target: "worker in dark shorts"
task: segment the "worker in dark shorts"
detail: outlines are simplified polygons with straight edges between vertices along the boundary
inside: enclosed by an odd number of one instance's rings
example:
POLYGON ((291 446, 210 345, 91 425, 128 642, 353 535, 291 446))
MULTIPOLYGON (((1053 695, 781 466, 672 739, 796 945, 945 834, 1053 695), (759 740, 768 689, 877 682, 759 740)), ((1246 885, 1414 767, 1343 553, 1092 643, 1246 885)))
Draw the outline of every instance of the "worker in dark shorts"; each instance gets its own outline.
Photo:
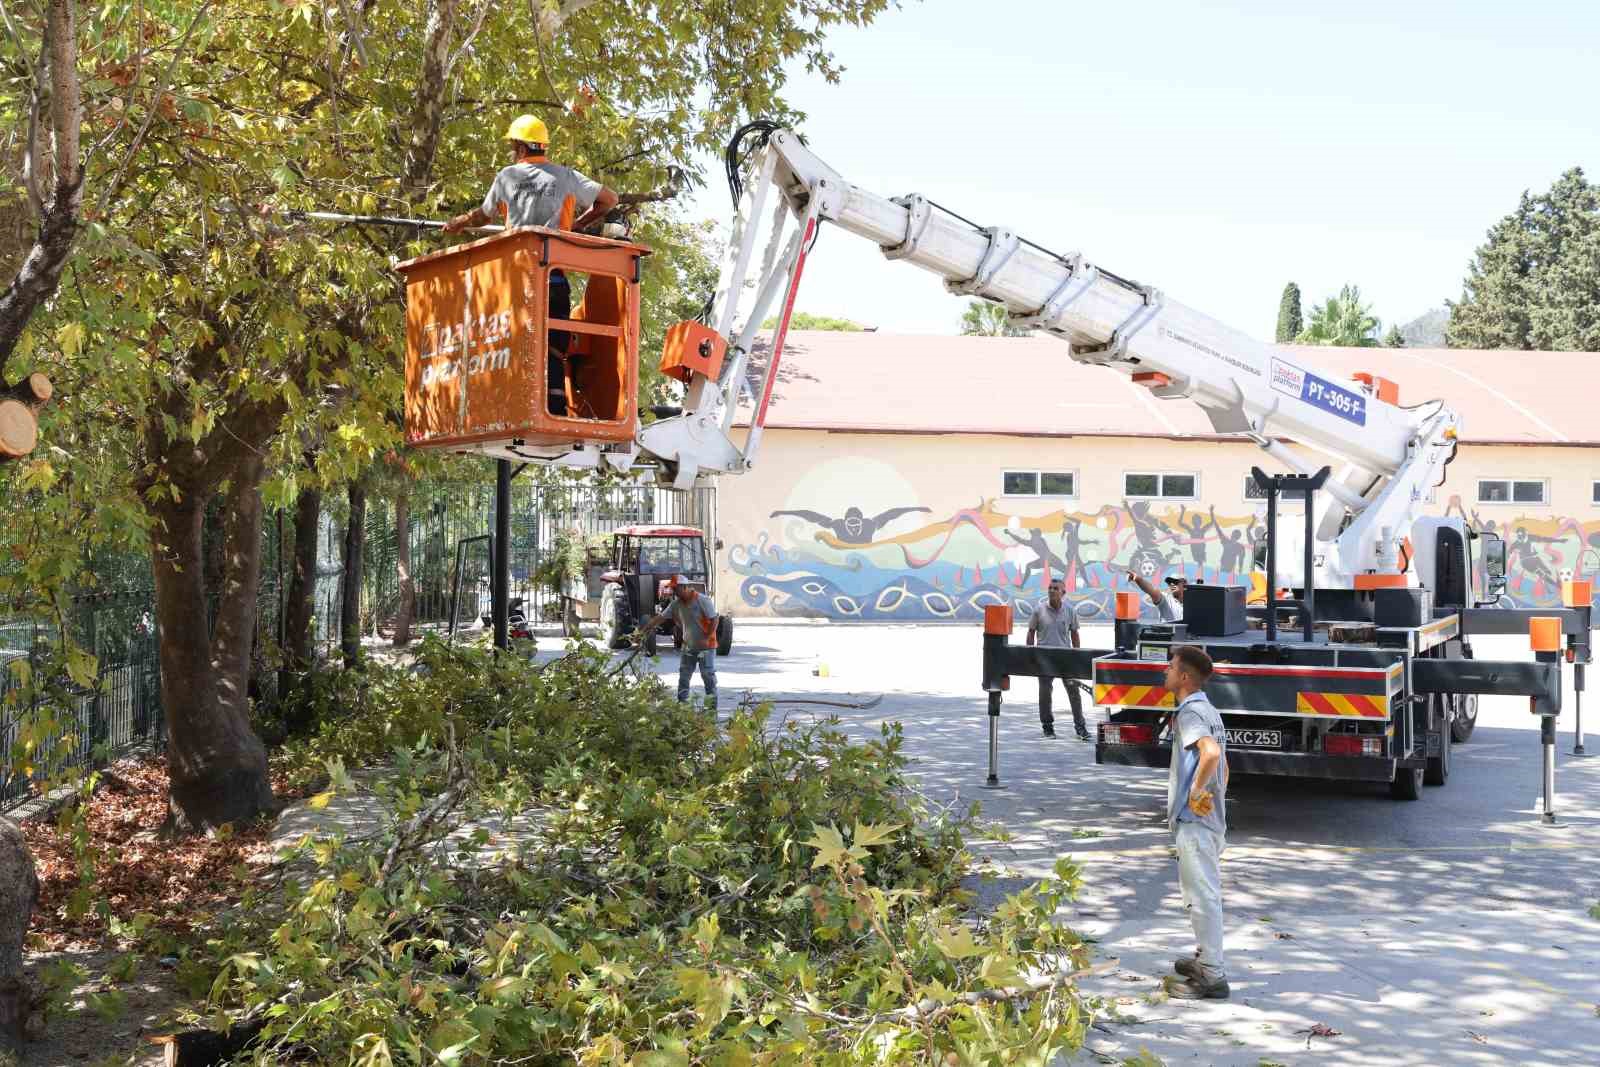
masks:
MULTIPOLYGON (((1065 582, 1058 578, 1048 584, 1046 597, 1038 602, 1030 618, 1026 639, 1028 645, 1060 648, 1080 646, 1080 627, 1072 605, 1064 599, 1065 582)), ((1039 715, 1044 737, 1055 739, 1053 712, 1053 679, 1041 675, 1039 682, 1039 715)), ((1089 741, 1079 688, 1072 679, 1060 679, 1067 691, 1072 710, 1077 738, 1081 741, 1089 741)))

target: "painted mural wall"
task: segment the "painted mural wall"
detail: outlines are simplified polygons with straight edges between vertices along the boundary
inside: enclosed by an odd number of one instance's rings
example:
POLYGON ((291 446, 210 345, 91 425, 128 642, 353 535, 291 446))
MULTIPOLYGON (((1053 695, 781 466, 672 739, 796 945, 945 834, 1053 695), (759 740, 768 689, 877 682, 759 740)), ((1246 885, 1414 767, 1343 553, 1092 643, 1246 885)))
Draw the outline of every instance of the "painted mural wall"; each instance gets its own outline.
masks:
MULTIPOLYGON (((1149 447, 1143 440, 1075 455, 1104 477, 1081 476, 1082 491, 1075 500, 1017 499, 975 491, 999 477, 963 477, 964 462, 939 463, 939 446, 918 450, 904 438, 861 436, 857 450, 823 435, 791 432, 782 462, 764 461, 764 476, 787 484, 753 487, 751 474, 723 490, 719 507, 725 538, 723 597, 735 610, 748 614, 907 622, 979 620, 986 605, 1008 603, 1025 619, 1051 579, 1060 577, 1084 622, 1110 622, 1114 592, 1130 590, 1129 569, 1154 580, 1173 574, 1220 584, 1247 584, 1255 549, 1266 537, 1261 511, 1243 496, 1243 473, 1259 453, 1220 442, 1167 443, 1167 469, 1194 469, 1197 459, 1171 450, 1204 450, 1201 500, 1191 502, 1129 501, 1115 497, 1124 464, 1148 470, 1151 459, 1119 456, 1123 448, 1149 447)), ((1477 527, 1507 538, 1508 583, 1503 606, 1556 606, 1563 577, 1600 579, 1600 513, 1566 516, 1463 504, 1461 494, 1444 494, 1444 503, 1428 510, 1463 515, 1477 527)), ((975 465, 993 473, 1017 462, 998 453, 975 465)))

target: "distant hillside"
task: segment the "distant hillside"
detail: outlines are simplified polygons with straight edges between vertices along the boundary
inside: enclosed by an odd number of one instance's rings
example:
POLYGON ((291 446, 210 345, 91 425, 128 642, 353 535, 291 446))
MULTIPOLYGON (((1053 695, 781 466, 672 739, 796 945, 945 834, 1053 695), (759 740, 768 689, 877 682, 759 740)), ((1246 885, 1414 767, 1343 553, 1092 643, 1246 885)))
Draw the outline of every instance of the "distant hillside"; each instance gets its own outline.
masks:
POLYGON ((1438 308, 1427 312, 1416 319, 1400 327, 1400 332, 1408 347, 1445 347, 1445 330, 1450 318, 1449 308, 1438 308))

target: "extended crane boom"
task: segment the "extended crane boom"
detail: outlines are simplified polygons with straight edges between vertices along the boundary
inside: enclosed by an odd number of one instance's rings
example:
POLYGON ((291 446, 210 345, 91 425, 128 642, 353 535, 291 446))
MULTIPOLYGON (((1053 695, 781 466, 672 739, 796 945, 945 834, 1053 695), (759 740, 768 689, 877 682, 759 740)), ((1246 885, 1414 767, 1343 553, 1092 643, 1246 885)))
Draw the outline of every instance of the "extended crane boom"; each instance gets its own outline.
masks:
POLYGON ((1068 341, 1070 358, 1121 372, 1162 398, 1188 398, 1201 406, 1218 433, 1246 435, 1291 469, 1309 474, 1309 467, 1276 439, 1285 436, 1340 459, 1346 466, 1327 485, 1317 536, 1326 547, 1319 561, 1318 586, 1351 588, 1359 575, 1395 573, 1402 539, 1453 453, 1459 420, 1442 402, 1406 409, 1379 398, 1377 382, 1360 383, 1318 370, 1137 282, 1100 267, 1080 255, 1058 255, 1001 226, 978 226, 916 194, 889 199, 851 184, 820 160, 792 131, 759 122, 745 128, 730 146, 730 177, 736 180, 740 140, 757 139, 756 180, 739 192, 739 210, 709 321, 730 349, 718 381, 692 380, 682 415, 644 427, 638 438, 644 451, 675 467, 677 484, 689 485, 698 472, 740 473, 754 464, 805 259, 824 221, 872 241, 886 256, 941 276, 949 292, 1003 304, 1014 322, 1068 341), (742 449, 730 437, 757 331, 782 290, 782 307, 742 449), (768 234, 757 261, 758 236, 768 234))

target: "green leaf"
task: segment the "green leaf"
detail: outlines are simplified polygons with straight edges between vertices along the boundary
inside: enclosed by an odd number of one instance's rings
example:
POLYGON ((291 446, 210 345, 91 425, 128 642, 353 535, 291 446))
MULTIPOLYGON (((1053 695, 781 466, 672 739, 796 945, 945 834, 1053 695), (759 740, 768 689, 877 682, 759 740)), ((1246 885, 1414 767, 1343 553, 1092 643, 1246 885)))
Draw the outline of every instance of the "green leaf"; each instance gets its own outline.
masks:
POLYGON ((853 835, 853 844, 859 847, 868 848, 892 839, 893 835, 901 828, 900 824, 864 824, 857 821, 853 835))
POLYGON ((981 956, 985 950, 975 942, 971 929, 963 925, 941 928, 935 935, 935 943, 943 954, 952 959, 960 959, 981 956))
POLYGON ((96 689, 98 678, 98 660, 92 653, 75 645, 69 645, 66 650, 66 664, 69 676, 74 683, 84 689, 96 689))
POLYGON ((813 860, 812 869, 823 867, 837 867, 848 853, 842 834, 835 826, 818 826, 812 837, 803 843, 817 849, 819 854, 813 860))
POLYGON ((65 358, 75 358, 81 350, 88 334, 82 322, 73 321, 62 325, 56 332, 55 337, 57 345, 65 358))

